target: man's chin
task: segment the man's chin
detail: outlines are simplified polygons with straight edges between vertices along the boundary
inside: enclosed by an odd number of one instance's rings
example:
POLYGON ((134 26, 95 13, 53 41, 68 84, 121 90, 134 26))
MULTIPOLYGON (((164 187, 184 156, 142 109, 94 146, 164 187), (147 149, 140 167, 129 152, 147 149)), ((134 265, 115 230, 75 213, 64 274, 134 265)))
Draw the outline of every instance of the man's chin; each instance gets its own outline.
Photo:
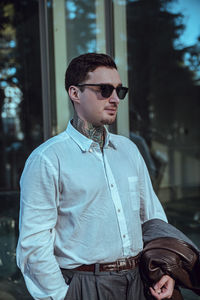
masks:
POLYGON ((115 122, 116 118, 117 117, 115 117, 111 118, 103 119, 101 123, 103 124, 101 125, 111 125, 115 122))

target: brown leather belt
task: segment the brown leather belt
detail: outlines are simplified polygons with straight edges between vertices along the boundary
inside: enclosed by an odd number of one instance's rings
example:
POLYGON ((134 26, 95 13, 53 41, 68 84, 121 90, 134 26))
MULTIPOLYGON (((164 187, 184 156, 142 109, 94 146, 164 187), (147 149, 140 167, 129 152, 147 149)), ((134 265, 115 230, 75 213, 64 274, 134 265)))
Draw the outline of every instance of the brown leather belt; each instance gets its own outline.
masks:
POLYGON ((97 265, 99 265, 99 270, 100 272, 109 271, 119 271, 132 269, 136 268, 139 263, 140 259, 140 254, 136 255, 138 256, 133 257, 118 259, 118 260, 114 262, 101 264, 82 265, 74 269, 75 270, 80 271, 95 272, 96 268, 97 265))

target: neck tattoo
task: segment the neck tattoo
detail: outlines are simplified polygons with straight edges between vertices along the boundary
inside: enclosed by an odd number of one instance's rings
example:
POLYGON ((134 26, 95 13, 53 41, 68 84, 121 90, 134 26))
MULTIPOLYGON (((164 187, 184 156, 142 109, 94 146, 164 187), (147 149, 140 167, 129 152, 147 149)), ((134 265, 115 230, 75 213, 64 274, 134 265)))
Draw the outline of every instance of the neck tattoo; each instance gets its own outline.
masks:
POLYGON ((83 121, 77 114, 75 111, 74 116, 72 121, 72 125, 82 134, 88 138, 91 139, 99 144, 102 151, 104 144, 104 127, 102 126, 96 126, 87 121, 83 121))

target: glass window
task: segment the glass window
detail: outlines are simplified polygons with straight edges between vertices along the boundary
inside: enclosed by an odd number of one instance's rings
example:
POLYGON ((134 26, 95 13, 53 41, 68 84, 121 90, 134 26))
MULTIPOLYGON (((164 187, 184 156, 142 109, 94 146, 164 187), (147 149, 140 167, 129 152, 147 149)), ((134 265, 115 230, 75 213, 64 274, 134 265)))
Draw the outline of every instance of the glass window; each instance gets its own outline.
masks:
MULTIPOLYGON (((187 1, 182 0, 174 1, 147 1, 143 0, 137 1, 126 1, 128 62, 129 102, 130 137, 138 146, 145 160, 151 176, 154 187, 165 208, 169 221, 188 235, 200 247, 200 124, 199 120, 200 110, 199 100, 200 96, 200 23, 199 13, 200 9, 200 2, 195 0, 187 1)), ((193 299, 191 295, 186 299, 193 299)))
POLYGON ((42 142, 43 136, 41 84, 39 30, 38 11, 38 1, 33 0, 21 1, 13 1, 0 1, 0 110, 0 216, 0 298, 5 299, 32 299, 26 290, 19 270, 16 265, 15 258, 15 252, 18 235, 19 190, 19 181, 24 165, 26 158, 35 147, 42 142))
POLYGON ((52 135, 60 132, 65 129, 68 121, 73 116, 73 109, 64 87, 64 77, 67 66, 71 59, 86 52, 105 52, 105 24, 104 1, 98 0, 95 1, 91 0, 85 0, 81 1, 75 0, 53 0, 48 2, 49 26, 51 48, 50 49, 51 61, 54 57, 54 65, 51 64, 51 68, 53 76, 51 76, 55 81, 55 96, 52 100, 54 109, 52 111, 53 130, 52 135))
POLYGON ((186 5, 186 1, 179 1, 175 3, 171 1, 158 1, 153 4, 147 1, 127 1, 128 49, 129 83, 130 92, 129 96, 130 110, 130 130, 131 138, 136 141, 144 152, 147 144, 149 152, 146 158, 155 187, 160 194, 163 201, 177 200, 183 208, 183 201, 198 200, 200 177, 199 146, 199 117, 200 108, 198 103, 200 83, 199 55, 200 37, 198 31, 200 24, 197 14, 199 6, 198 2, 192 1, 186 5))
POLYGON ((68 62, 73 58, 83 53, 90 52, 98 52, 105 49, 105 44, 104 21, 104 13, 103 1, 83 0, 84 1, 74 0, 65 0, 66 14, 66 26, 67 48, 67 56, 68 62), (103 13, 102 14, 102 20, 99 19, 99 14, 103 13))

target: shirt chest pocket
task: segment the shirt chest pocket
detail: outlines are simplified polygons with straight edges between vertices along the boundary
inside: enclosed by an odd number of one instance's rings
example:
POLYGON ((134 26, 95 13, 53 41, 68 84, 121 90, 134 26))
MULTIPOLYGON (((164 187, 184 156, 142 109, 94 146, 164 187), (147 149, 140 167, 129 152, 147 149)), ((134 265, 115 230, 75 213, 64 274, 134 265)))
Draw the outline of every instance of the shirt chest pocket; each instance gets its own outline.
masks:
POLYGON ((139 188, 139 182, 138 177, 134 176, 130 176, 132 177, 128 177, 129 192, 131 204, 132 209, 135 211, 139 210, 140 209, 140 205, 139 188))

